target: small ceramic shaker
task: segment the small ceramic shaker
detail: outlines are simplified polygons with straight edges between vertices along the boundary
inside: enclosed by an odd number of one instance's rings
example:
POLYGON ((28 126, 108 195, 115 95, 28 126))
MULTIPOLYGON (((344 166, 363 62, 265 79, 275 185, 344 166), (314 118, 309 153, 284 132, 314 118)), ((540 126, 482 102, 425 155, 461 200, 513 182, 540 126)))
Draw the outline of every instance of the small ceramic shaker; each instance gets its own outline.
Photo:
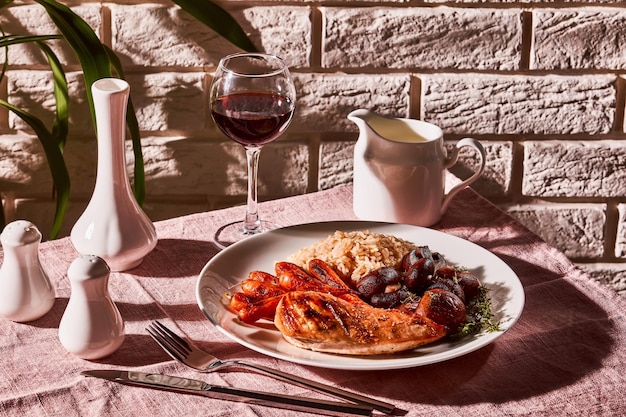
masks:
POLYGON ((0 241, 3 247, 4 257, 0 272, 0 315, 10 320, 18 322, 26 322, 34 320, 43 316, 53 307, 55 296, 51 283, 41 265, 39 257, 39 245, 42 235, 36 226, 27 220, 17 220, 7 225, 0 236, 0 241))
POLYGON ((71 284, 71 295, 66 309, 62 317, 59 327, 59 338, 63 346, 71 353, 81 358, 89 360, 102 358, 109 355, 118 349, 124 340, 124 323, 120 313, 110 296, 108 289, 110 269, 106 262, 100 257, 93 255, 83 255, 73 261, 68 270, 67 274, 71 284))

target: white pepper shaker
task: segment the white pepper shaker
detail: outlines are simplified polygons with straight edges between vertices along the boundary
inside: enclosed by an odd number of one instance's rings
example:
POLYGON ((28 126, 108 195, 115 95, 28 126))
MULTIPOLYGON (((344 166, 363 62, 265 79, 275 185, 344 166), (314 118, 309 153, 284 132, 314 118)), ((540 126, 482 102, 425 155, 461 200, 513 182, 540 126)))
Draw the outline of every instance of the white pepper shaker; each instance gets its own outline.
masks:
POLYGON ((81 358, 89 360, 102 358, 111 354, 120 347, 125 337, 122 316, 110 296, 108 289, 110 269, 106 262, 100 257, 93 255, 83 255, 74 260, 68 270, 67 274, 71 284, 71 295, 66 309, 61 319, 59 327, 59 338, 63 346, 71 353, 81 358))
POLYGON ((40 262, 39 255, 39 244, 42 238, 42 234, 34 224, 25 220, 17 220, 7 225, 0 236, 0 242, 3 248, 4 256, 3 262, 0 268, 0 316, 16 322, 28 322, 39 318, 46 314, 53 306, 55 299, 54 289, 40 262))

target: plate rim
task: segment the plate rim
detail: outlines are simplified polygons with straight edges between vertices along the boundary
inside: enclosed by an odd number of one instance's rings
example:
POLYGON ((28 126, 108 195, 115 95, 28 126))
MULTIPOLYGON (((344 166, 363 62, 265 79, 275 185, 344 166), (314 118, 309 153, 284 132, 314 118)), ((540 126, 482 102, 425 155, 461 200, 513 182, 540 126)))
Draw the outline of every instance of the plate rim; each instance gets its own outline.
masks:
MULTIPOLYGON (((252 350, 265 355, 303 365, 325 368, 348 370, 384 370, 408 368, 427 365, 449 360, 471 353, 492 343, 512 328, 519 319, 525 306, 525 293, 524 288, 519 278, 509 265, 494 253, 471 241, 440 230, 405 224, 355 220, 328 221, 304 223, 288 226, 266 232, 262 234, 250 237, 234 244, 213 256, 203 267, 196 281, 196 298, 199 308, 208 320, 223 334, 237 343, 252 350), (470 343, 450 350, 432 353, 419 357, 414 356, 402 357, 403 351, 397 354, 385 355, 383 360, 376 356, 348 356, 326 353, 313 352, 290 345, 290 349, 301 350, 305 353, 317 355, 328 355, 334 358, 346 358, 346 363, 336 362, 329 363, 301 357, 287 355, 278 351, 271 350, 247 341, 222 326, 220 322, 207 311, 202 292, 203 281, 213 265, 241 247, 254 243, 258 240, 270 239, 279 232, 287 232, 301 230, 309 228, 322 228, 318 233, 327 233, 320 238, 333 233, 330 229, 346 231, 380 228, 407 228, 413 232, 425 231, 473 247, 477 250, 488 254, 492 261, 499 263, 498 267, 506 269, 509 275, 508 284, 517 289, 515 293, 515 300, 518 307, 508 319, 506 328, 493 333, 483 334, 480 341, 474 344, 470 343)), ((321 239, 317 237, 313 242, 321 239)), ((426 348, 435 344, 428 344, 426 348)))

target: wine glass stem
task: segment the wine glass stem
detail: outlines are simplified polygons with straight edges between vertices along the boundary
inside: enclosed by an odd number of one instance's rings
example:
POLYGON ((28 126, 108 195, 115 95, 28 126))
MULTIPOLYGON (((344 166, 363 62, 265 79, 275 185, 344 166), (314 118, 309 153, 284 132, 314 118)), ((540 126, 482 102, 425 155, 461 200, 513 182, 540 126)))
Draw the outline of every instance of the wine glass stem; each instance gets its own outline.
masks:
POLYGON ((257 181, 258 171, 258 163, 261 150, 261 147, 257 146, 258 147, 246 147, 246 152, 248 175, 248 187, 246 211, 243 228, 243 234, 254 234, 261 231, 261 222, 258 213, 257 181))

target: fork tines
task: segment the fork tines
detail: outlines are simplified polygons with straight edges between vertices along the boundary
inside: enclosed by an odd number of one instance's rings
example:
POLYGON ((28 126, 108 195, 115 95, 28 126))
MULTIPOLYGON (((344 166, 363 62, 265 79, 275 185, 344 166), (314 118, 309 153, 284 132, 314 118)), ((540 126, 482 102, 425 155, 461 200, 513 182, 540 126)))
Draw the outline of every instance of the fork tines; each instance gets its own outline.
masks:
POLYGON ((188 342, 179 336, 157 320, 154 320, 146 329, 150 336, 168 353, 175 359, 181 361, 185 359, 192 350, 188 342))

